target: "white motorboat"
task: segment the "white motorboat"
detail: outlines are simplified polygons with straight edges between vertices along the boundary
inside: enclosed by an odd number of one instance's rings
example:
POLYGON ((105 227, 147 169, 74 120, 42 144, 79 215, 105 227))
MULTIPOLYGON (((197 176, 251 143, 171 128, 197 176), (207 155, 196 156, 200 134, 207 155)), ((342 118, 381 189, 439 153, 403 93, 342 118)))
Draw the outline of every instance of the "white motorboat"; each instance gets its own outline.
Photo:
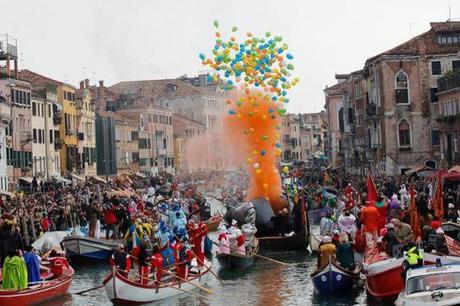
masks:
POLYGON ((412 269, 407 272, 405 288, 399 295, 394 305, 403 306, 437 306, 460 305, 460 264, 442 265, 439 263, 436 265, 423 267, 412 269))

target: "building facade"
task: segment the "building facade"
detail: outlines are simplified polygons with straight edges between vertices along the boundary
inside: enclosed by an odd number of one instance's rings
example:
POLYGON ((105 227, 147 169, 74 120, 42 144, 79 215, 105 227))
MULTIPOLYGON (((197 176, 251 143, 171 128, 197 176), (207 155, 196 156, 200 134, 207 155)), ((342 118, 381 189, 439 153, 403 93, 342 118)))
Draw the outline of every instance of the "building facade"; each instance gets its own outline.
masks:
POLYGON ((117 167, 117 174, 139 172, 139 133, 138 124, 134 121, 120 116, 116 116, 115 121, 115 135, 117 167))
POLYGON ((288 161, 301 160, 305 157, 302 151, 301 140, 301 132, 300 115, 294 114, 288 114, 283 117, 282 124, 282 134, 280 135, 282 139, 281 143, 282 147, 282 157, 283 161, 288 161))
POLYGON ((390 175, 402 174, 409 169, 425 165, 437 169, 444 158, 439 139, 440 127, 438 122, 439 112, 438 79, 444 74, 460 66, 459 50, 460 44, 460 22, 432 22, 430 30, 404 43, 367 60, 362 71, 358 71, 341 78, 341 83, 325 89, 327 111, 329 120, 328 145, 331 151, 333 166, 340 164, 362 173, 370 169, 375 173, 384 173, 390 175), (341 156, 344 160, 337 162, 341 156), (334 126, 338 121, 338 129, 334 126))
POLYGON ((89 79, 80 82, 80 87, 76 91, 76 114, 78 138, 77 153, 77 168, 81 176, 93 176, 97 174, 96 163, 97 158, 96 153, 96 134, 95 113, 91 101, 91 96, 89 88, 89 79))

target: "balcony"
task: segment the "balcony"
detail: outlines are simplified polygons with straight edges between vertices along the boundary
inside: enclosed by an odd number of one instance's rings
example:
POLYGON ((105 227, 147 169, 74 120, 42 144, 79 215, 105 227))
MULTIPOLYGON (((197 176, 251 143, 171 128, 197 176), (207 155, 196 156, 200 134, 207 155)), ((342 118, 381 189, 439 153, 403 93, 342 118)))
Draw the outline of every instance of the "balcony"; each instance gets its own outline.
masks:
POLYGON ((438 92, 442 92, 457 88, 460 88, 460 71, 451 71, 447 73, 442 77, 438 79, 438 92))
POLYGON ((64 143, 63 142, 61 139, 55 139, 54 145, 54 149, 57 150, 63 149, 62 148, 64 143))
POLYGON ((60 112, 55 112, 53 118, 53 124, 56 125, 60 125, 62 121, 62 113, 60 112))

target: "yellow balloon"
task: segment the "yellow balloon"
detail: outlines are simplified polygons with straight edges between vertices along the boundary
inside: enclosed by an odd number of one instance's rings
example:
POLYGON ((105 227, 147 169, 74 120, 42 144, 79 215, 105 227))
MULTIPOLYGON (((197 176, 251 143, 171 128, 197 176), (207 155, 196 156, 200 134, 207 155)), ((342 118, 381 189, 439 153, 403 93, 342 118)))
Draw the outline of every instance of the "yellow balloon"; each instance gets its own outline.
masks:
POLYGON ((262 171, 260 168, 258 169, 256 169, 255 173, 258 174, 260 174, 262 171))
POLYGON ((268 184, 266 183, 263 184, 263 189, 267 190, 268 188, 268 184))
POLYGON ((283 168, 283 172, 284 174, 288 174, 289 170, 288 166, 284 166, 283 168))

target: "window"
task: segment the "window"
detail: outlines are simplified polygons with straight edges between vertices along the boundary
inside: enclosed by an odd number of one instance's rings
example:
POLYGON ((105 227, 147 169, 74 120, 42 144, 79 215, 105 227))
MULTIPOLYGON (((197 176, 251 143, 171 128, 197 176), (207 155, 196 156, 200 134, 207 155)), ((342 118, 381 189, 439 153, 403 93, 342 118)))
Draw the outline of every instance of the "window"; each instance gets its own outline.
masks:
POLYGON ((455 71, 459 71, 460 69, 460 60, 453 60, 452 63, 452 70, 455 71))
POLYGON ((33 143, 37 143, 37 130, 35 129, 33 129, 33 143))
POLYGON ((36 103, 34 102, 32 102, 32 115, 35 116, 36 116, 36 103))
POLYGON ((343 132, 344 130, 344 119, 343 108, 340 108, 339 112, 338 113, 339 126, 339 130, 343 132))
POLYGON ((431 103, 435 103, 439 101, 438 98, 437 94, 438 92, 438 88, 432 88, 430 89, 431 103))
POLYGON ((155 114, 153 116, 153 121, 154 123, 158 123, 158 116, 159 115, 155 114))
POLYGON ((440 144, 440 134, 439 130, 432 130, 431 133, 431 138, 432 146, 439 146, 440 144))
POLYGON ((163 138, 163 149, 166 149, 167 147, 167 139, 165 138, 163 138))
POLYGON ((409 84, 407 75, 401 70, 396 74, 395 81, 395 93, 396 103, 399 104, 408 104, 410 103, 409 98, 409 84))
POLYGON ((410 137, 410 126, 407 120, 403 119, 404 120, 401 120, 398 126, 399 146, 401 148, 409 148, 411 144, 410 137))
POLYGON ((432 75, 439 75, 443 74, 441 72, 441 62, 439 61, 432 61, 431 64, 432 75))

